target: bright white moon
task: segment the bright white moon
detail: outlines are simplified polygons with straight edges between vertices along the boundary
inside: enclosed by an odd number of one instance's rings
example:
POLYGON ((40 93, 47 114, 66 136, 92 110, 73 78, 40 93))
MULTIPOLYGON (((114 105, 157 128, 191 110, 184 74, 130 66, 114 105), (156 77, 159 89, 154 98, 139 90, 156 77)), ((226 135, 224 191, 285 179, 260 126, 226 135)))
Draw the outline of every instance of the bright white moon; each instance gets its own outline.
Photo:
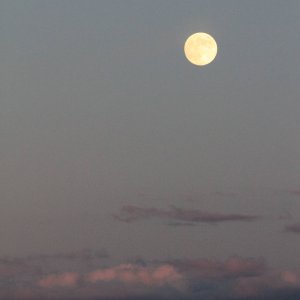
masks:
POLYGON ((213 37, 206 33, 200 32, 198 33, 192 34, 186 41, 184 47, 184 52, 187 59, 193 64, 200 66, 206 65, 212 62, 215 58, 217 54, 217 44, 213 37))

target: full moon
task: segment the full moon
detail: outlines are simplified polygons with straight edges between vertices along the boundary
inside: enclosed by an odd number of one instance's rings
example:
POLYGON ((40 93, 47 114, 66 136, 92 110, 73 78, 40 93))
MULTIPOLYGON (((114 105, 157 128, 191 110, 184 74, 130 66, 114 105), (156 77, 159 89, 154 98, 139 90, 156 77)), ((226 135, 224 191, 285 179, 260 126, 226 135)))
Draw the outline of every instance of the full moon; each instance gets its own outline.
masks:
POLYGON ((184 48, 184 52, 187 59, 193 64, 199 66, 203 66, 208 64, 212 62, 215 58, 217 54, 217 44, 213 37, 206 33, 200 32, 199 33, 195 33, 188 37, 185 43, 184 48))

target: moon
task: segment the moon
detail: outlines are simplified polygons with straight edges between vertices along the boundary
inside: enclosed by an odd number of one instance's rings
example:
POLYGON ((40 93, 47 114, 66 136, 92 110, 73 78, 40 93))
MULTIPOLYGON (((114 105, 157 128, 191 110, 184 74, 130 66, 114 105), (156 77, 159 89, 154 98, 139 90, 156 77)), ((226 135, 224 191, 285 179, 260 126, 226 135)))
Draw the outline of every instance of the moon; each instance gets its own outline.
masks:
POLYGON ((184 47, 184 52, 187 59, 193 64, 199 66, 203 66, 208 64, 212 62, 215 58, 217 54, 217 44, 214 38, 210 35, 206 33, 202 32, 198 32, 193 34, 187 38, 184 47))

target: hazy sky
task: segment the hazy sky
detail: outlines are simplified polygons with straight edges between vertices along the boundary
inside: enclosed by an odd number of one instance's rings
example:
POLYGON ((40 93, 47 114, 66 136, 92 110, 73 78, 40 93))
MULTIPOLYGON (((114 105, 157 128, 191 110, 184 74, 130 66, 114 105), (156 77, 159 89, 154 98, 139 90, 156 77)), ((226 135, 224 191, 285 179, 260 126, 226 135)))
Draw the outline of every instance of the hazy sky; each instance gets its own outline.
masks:
MULTIPOLYGON (((128 290, 127 296, 149 296, 146 284, 157 287, 155 271, 163 273, 157 294, 175 299, 178 292, 184 299, 200 297, 191 282, 201 285, 203 277, 214 286, 214 293, 222 293, 223 279, 234 269, 236 281, 228 297, 252 296, 266 285, 272 292, 278 289, 284 293, 287 286, 297 293, 300 287, 300 92, 300 4, 298 0, 279 1, 199 0, 81 1, 77 0, 7 1, 0 2, 0 233, 0 285, 4 295, 22 299, 47 295, 49 287, 53 297, 72 296, 76 287, 77 297, 120 297, 114 290, 128 290), (186 38, 194 32, 208 32, 218 42, 218 55, 212 64, 197 68, 186 60, 182 49, 186 38), (94 280, 90 272, 112 268, 115 275, 123 272, 121 264, 138 258, 139 263, 131 264, 131 270, 148 272, 149 282, 135 280, 133 289, 121 275, 116 275, 104 294, 89 284, 112 279, 98 274, 94 280), (221 279, 211 283, 208 274, 217 270, 224 273, 211 276, 221 279), (183 278, 189 282, 188 287, 176 283, 183 278), (83 283, 82 274, 89 274, 88 284, 83 283), (208 263, 209 272, 203 271, 203 259, 208 263), (19 265, 31 265, 25 271, 19 265), (43 271, 35 274, 38 265, 43 271), (83 286, 79 293, 78 280, 83 286), (249 294, 240 293, 248 288, 249 294)), ((207 292, 206 299, 219 299, 213 293, 207 292)))

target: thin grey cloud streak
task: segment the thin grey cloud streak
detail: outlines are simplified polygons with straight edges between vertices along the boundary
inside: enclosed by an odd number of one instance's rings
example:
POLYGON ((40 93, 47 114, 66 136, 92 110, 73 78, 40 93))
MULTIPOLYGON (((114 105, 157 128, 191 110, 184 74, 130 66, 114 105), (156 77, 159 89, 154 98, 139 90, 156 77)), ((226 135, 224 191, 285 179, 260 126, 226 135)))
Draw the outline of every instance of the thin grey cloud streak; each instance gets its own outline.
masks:
POLYGON ((164 219, 171 221, 176 221, 177 227, 181 221, 183 225, 201 223, 208 223, 213 224, 213 223, 236 222, 252 222, 259 219, 259 217, 254 215, 227 213, 211 212, 204 211, 196 209, 186 209, 170 206, 167 210, 155 208, 146 208, 130 205, 126 205, 128 206, 123 206, 118 214, 114 214, 113 217, 117 220, 123 222, 130 223, 135 221, 155 218, 164 219))
POLYGON ((244 276, 247 277, 258 276, 262 274, 267 271, 267 267, 265 262, 263 258, 254 259, 252 258, 243 258, 236 256, 230 258, 223 262, 218 260, 206 259, 185 259, 173 260, 171 263, 178 268, 181 272, 193 277, 202 278, 231 278, 244 276))
POLYGON ((105 250, 98 250, 82 249, 84 250, 70 252, 50 254, 39 254, 21 257, 4 257, 0 258, 0 277, 10 278, 20 274, 21 277, 26 274, 30 274, 41 275, 50 273, 57 273, 61 272, 61 269, 65 269, 71 272, 81 272, 97 266, 102 262, 107 260, 109 256, 105 250))
POLYGON ((300 196, 300 190, 290 190, 289 193, 296 196, 300 196))
POLYGON ((296 223, 292 224, 285 226, 285 232, 295 233, 296 234, 300 234, 300 223, 296 223))
POLYGON ((57 300, 74 299, 82 300, 95 299, 99 300, 103 299, 126 300, 133 299, 146 300, 155 299, 159 300, 206 299, 210 300, 215 299, 229 300, 256 299, 272 300, 283 299, 300 299, 300 272, 293 270, 274 270, 267 266, 264 258, 253 258, 231 257, 224 261, 209 259, 181 259, 166 261, 146 262, 141 263, 135 262, 126 262, 115 265, 109 265, 102 263, 95 264, 88 269, 74 271, 67 267, 62 262, 54 272, 46 267, 44 260, 40 260, 40 255, 35 259, 40 262, 40 268, 35 267, 33 258, 16 258, 9 261, 5 259, 0 259, 0 299, 17 300, 53 299, 57 300))
POLYGON ((88 261, 107 258, 109 257, 108 253, 103 249, 99 250, 83 249, 84 250, 69 252, 65 252, 52 254, 48 254, 32 255, 27 257, 27 259, 32 260, 54 260, 75 261, 88 261))

